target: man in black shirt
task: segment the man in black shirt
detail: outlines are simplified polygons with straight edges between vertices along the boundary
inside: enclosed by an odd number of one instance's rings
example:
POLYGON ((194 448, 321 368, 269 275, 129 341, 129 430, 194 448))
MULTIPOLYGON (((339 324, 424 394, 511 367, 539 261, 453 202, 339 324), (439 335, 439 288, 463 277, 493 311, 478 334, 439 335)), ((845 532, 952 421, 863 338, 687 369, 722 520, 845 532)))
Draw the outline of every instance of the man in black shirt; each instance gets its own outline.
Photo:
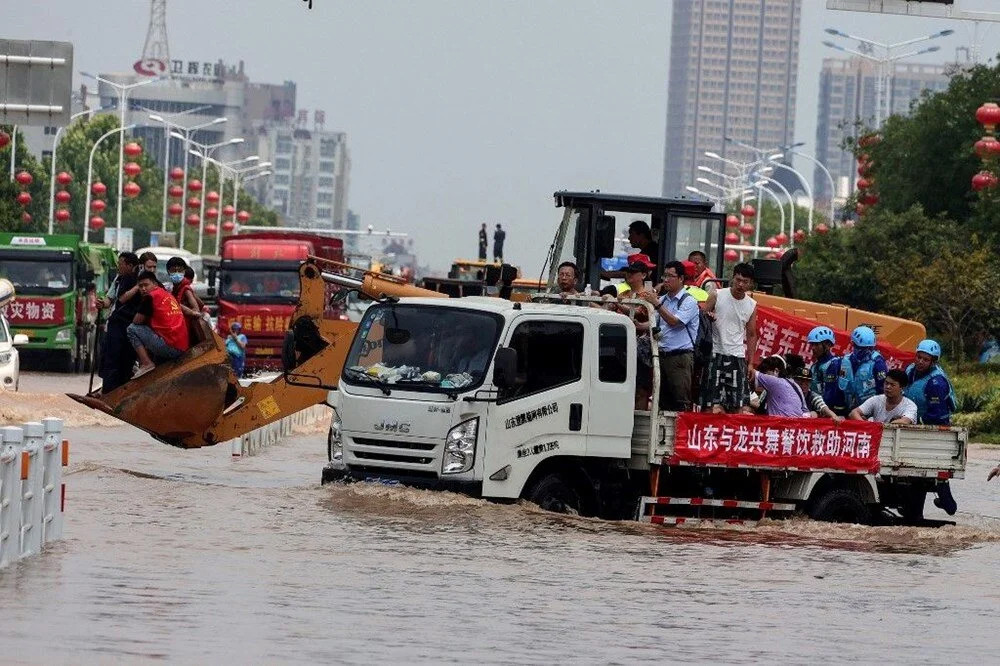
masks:
POLYGON ((506 235, 500 224, 498 223, 495 230, 493 240, 494 238, 494 245, 493 254, 495 263, 499 263, 503 262, 503 247, 506 235))
POLYGON ((481 261, 485 261, 487 258, 488 238, 487 233, 486 223, 482 223, 479 233, 478 242, 478 257, 481 261))
POLYGON ((100 375, 103 380, 101 392, 107 394, 128 381, 132 374, 132 368, 136 360, 135 352, 126 335, 126 329, 132 322, 142 297, 138 290, 136 269, 139 264, 139 258, 132 252, 121 252, 118 261, 118 273, 107 295, 100 303, 102 308, 110 308, 102 348, 102 357, 100 375))

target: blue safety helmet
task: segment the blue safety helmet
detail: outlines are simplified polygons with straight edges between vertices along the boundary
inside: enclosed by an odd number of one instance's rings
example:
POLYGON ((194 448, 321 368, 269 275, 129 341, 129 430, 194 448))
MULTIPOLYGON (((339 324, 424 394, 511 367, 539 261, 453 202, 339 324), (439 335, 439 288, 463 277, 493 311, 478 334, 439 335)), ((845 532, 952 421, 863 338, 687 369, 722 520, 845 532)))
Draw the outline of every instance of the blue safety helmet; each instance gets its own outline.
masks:
POLYGON ((807 338, 807 343, 820 343, 826 341, 832 344, 835 343, 835 339, 834 332, 829 327, 823 326, 817 326, 810 331, 807 338))
POLYGON ((851 339, 854 346, 859 347, 875 347, 876 343, 876 334, 872 329, 866 326, 859 326, 852 331, 851 339))
POLYGON ((917 352, 923 352, 935 358, 940 358, 941 354, 941 347, 939 343, 932 339, 925 339, 919 343, 916 349, 917 352))

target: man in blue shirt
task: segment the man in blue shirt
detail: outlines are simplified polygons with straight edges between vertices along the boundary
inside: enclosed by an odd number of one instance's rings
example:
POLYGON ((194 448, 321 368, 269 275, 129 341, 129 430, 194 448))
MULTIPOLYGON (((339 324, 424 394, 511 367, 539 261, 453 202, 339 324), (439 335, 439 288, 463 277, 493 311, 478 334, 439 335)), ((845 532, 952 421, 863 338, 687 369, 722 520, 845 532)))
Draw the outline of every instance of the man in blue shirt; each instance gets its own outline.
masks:
POLYGON ((851 338, 853 349, 850 354, 832 361, 827 367, 827 372, 836 373, 838 377, 837 388, 829 394, 824 392, 824 399, 833 411, 839 415, 845 415, 871 397, 884 393, 884 382, 888 369, 886 361, 876 349, 876 334, 869 326, 858 326, 852 333, 851 338))
POLYGON ((658 340, 661 378, 660 397, 660 409, 680 412, 689 409, 691 404, 691 390, 694 365, 694 341, 697 337, 699 324, 699 308, 695 299, 684 290, 685 269, 680 261, 672 261, 666 264, 663 275, 664 296, 659 298, 652 292, 645 292, 642 297, 655 307, 661 336, 658 340))

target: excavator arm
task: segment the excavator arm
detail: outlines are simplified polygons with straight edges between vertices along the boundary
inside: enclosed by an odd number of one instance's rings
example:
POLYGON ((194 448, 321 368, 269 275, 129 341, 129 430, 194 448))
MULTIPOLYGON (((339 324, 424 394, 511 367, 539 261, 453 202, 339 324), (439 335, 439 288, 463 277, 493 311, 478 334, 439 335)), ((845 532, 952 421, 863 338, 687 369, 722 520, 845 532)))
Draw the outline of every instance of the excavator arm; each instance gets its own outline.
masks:
POLYGON ((330 388, 336 386, 357 327, 357 323, 325 319, 326 297, 325 283, 331 282, 373 298, 413 296, 446 297, 439 293, 417 288, 400 280, 311 256, 299 269, 300 295, 283 348, 284 373, 267 382, 240 382, 231 368, 223 339, 202 320, 198 320, 196 334, 198 341, 179 359, 161 364, 153 371, 106 394, 96 391, 86 395, 68 395, 76 401, 115 417, 145 431, 161 442, 182 448, 196 448, 224 442, 324 401, 330 388), (352 278, 351 271, 362 274, 352 278))

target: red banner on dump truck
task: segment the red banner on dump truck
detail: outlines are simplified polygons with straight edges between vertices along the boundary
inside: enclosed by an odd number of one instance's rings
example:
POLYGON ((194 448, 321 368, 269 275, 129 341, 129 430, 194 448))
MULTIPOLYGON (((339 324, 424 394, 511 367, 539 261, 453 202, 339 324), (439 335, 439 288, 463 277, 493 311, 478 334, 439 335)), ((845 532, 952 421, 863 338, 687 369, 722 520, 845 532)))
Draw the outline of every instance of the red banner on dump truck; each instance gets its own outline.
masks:
POLYGON ((18 297, 1 307, 0 310, 11 325, 37 325, 44 326, 60 324, 64 322, 65 316, 63 299, 57 299, 18 297))
MULTIPOLYGON (((806 359, 807 364, 812 363, 811 353, 807 339, 809 333, 818 323, 813 320, 788 314, 779 309, 758 305, 757 311, 758 335, 757 356, 758 360, 770 355, 797 354, 806 359)), ((877 349, 886 361, 889 369, 898 368, 904 369, 915 360, 915 353, 903 350, 889 344, 879 343, 877 349)), ((843 355, 851 350, 850 332, 832 328, 835 334, 836 343, 833 351, 834 355, 843 355)))
POLYGON ((749 415, 719 415, 703 413, 683 412, 677 416, 675 439, 675 453, 670 462, 684 462, 708 465, 837 470, 859 473, 876 473, 879 469, 879 451, 883 424, 866 421, 845 421, 839 425, 828 419, 772 417, 749 415))

